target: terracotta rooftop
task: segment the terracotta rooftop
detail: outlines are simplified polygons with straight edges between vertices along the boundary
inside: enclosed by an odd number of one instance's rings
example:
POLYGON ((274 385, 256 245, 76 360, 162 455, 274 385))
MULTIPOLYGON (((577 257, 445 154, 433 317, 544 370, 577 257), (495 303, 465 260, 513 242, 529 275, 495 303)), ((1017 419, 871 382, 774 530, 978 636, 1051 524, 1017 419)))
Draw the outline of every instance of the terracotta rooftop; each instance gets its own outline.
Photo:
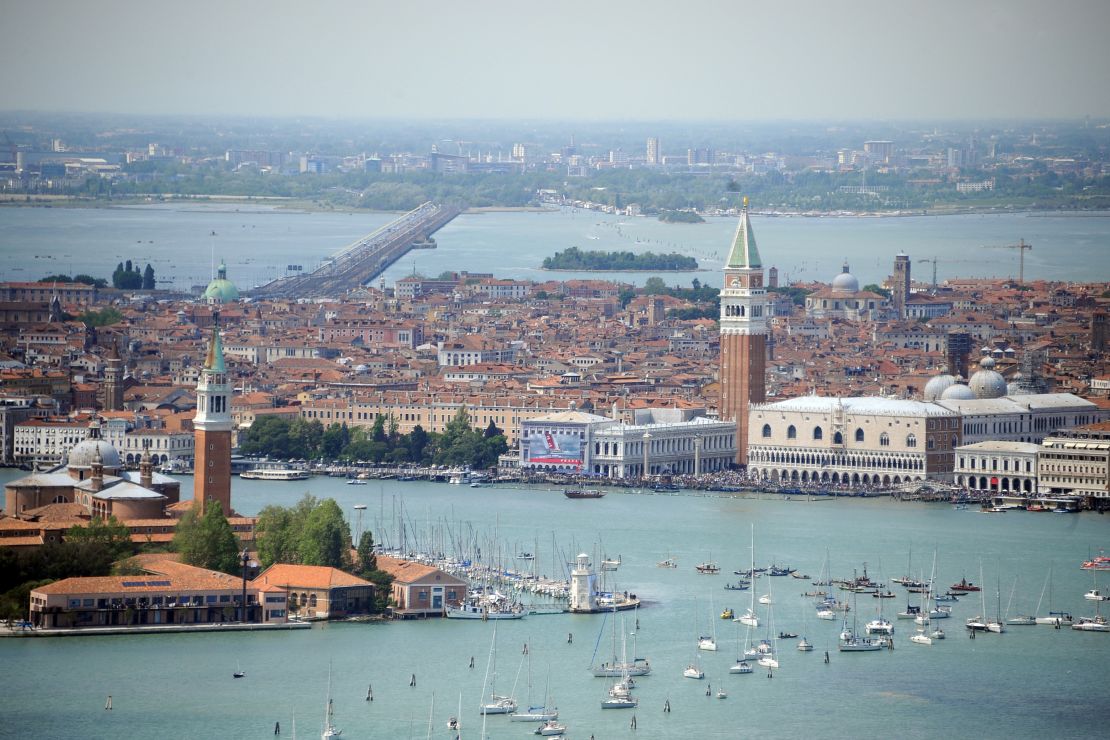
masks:
POLYGON ((340 587, 363 586, 373 586, 370 582, 335 568, 320 566, 285 564, 274 564, 258 575, 252 582, 255 586, 261 584, 302 588, 327 589, 340 587))

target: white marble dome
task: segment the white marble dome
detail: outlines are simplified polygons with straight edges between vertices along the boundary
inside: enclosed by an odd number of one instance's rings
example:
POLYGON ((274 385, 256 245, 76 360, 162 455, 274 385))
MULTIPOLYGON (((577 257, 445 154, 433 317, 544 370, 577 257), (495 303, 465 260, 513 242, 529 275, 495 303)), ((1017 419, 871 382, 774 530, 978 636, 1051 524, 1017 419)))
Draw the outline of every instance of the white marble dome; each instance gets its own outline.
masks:
POLYGON ((835 277, 832 282, 831 287, 834 292, 847 293, 854 293, 859 292, 859 280, 849 272, 849 265, 845 262, 842 269, 842 273, 835 277))
POLYGON ((976 396, 969 386, 961 383, 955 383, 944 390, 940 396, 940 400, 974 400, 976 396))
POLYGON ((1005 396, 1007 391, 1007 384, 1003 376, 993 369, 996 362, 989 356, 983 358, 979 363, 980 369, 972 375, 969 381, 969 386, 976 398, 985 399, 999 398, 1005 396))
POLYGON ((937 400, 945 390, 957 383, 957 379, 954 375, 948 374, 940 374, 930 379, 926 384, 923 391, 923 401, 930 402, 937 400))

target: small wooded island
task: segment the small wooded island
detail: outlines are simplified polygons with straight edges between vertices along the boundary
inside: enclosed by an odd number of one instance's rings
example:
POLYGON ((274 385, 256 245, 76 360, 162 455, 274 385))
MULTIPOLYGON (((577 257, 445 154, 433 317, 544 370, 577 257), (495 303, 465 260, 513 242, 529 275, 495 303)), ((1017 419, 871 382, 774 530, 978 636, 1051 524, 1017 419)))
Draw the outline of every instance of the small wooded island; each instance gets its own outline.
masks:
POLYGON ((693 210, 665 210, 658 215, 658 220, 668 223, 704 223, 706 220, 693 210))
POLYGON ((556 270, 601 271, 694 271, 698 269, 698 264, 695 258, 675 253, 666 254, 621 252, 584 251, 576 247, 571 247, 545 259, 542 264, 543 269, 556 270))

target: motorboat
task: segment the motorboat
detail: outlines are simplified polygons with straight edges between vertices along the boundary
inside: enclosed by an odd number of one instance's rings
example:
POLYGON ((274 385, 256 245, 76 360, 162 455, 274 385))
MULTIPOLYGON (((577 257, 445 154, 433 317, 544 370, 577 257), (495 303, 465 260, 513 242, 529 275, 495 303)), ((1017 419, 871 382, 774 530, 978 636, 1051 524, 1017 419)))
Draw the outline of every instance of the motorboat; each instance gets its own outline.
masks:
POLYGON ((798 637, 797 633, 793 633, 782 631, 780 631, 778 635, 778 639, 793 639, 798 637))
POLYGON ((873 634, 891 636, 894 632, 894 625, 889 621, 881 616, 868 622, 865 626, 865 632, 868 636, 873 634))
POLYGON ((571 499, 595 499, 605 497, 605 492, 597 489, 565 489, 563 493, 566 498, 571 499))
POLYGON ((946 636, 943 630, 938 628, 930 633, 930 637, 935 640, 940 640, 945 639, 946 636))
POLYGON ((717 651, 718 647, 715 638, 708 636, 704 636, 698 639, 698 650, 713 651, 717 651))
POLYGON ((964 593, 981 591, 980 587, 975 585, 971 582, 969 582, 965 579, 961 579, 959 583, 950 586, 950 591, 962 592, 964 593))
POLYGON ((748 590, 750 586, 750 582, 738 581, 740 582, 727 584, 724 587, 725 590, 743 591, 748 590))
POLYGON ((1080 567, 1085 570, 1110 570, 1110 556, 1100 555, 1082 563, 1080 567))
POLYGON ((368 485, 368 481, 361 479, 355 478, 351 478, 346 481, 346 485, 350 485, 359 486, 368 485))
POLYGON ((734 612, 731 608, 727 608, 723 610, 720 616, 721 619, 731 620, 734 616, 734 612))
POLYGON ((685 678, 696 679, 704 679, 704 673, 698 666, 691 664, 683 671, 683 675, 685 678))
POLYGON ((677 561, 673 558, 670 557, 658 562, 655 567, 664 568, 677 568, 678 566, 677 561))
POLYGON ((563 735, 566 731, 566 725, 553 720, 548 720, 535 730, 533 734, 544 736, 558 736, 563 735))
POLYGON ((764 595, 760 596, 758 600, 760 604, 767 605, 771 605, 772 601, 771 597, 768 593, 764 595))
POLYGON ((720 568, 718 564, 713 562, 704 562, 695 566, 695 570, 700 574, 717 574, 720 572, 720 568))
POLYGON ((829 621, 836 621, 836 613, 832 610, 828 608, 824 608, 816 611, 816 618, 829 621))
POLYGON ((1103 601, 1110 600, 1110 596, 1102 595, 1099 589, 1093 588, 1084 593, 1084 599, 1092 601, 1103 601))
POLYGON ((1005 623, 1008 625, 1021 626, 1036 625, 1036 617, 1024 615, 1019 615, 1007 619, 1005 623))

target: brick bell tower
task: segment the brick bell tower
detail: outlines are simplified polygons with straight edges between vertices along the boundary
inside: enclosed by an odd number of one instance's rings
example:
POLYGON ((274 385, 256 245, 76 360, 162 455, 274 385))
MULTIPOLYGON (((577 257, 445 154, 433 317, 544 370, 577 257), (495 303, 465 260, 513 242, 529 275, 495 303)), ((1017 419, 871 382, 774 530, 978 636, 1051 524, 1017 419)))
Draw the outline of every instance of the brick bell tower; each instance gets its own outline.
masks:
POLYGON ((719 415, 721 420, 735 420, 737 424, 737 463, 745 466, 747 461, 749 403, 762 403, 765 399, 765 377, 767 328, 766 317, 767 307, 762 264, 749 220, 748 200, 745 196, 743 210, 724 269, 724 283, 720 295, 720 365, 719 372, 720 394, 719 415))
POLYGON ((231 391, 225 367, 217 312, 205 362, 197 384, 197 410, 194 420, 195 448, 194 481, 194 501, 199 503, 202 514, 208 501, 219 501, 226 517, 231 515, 231 473, 232 419, 230 411, 231 391))

